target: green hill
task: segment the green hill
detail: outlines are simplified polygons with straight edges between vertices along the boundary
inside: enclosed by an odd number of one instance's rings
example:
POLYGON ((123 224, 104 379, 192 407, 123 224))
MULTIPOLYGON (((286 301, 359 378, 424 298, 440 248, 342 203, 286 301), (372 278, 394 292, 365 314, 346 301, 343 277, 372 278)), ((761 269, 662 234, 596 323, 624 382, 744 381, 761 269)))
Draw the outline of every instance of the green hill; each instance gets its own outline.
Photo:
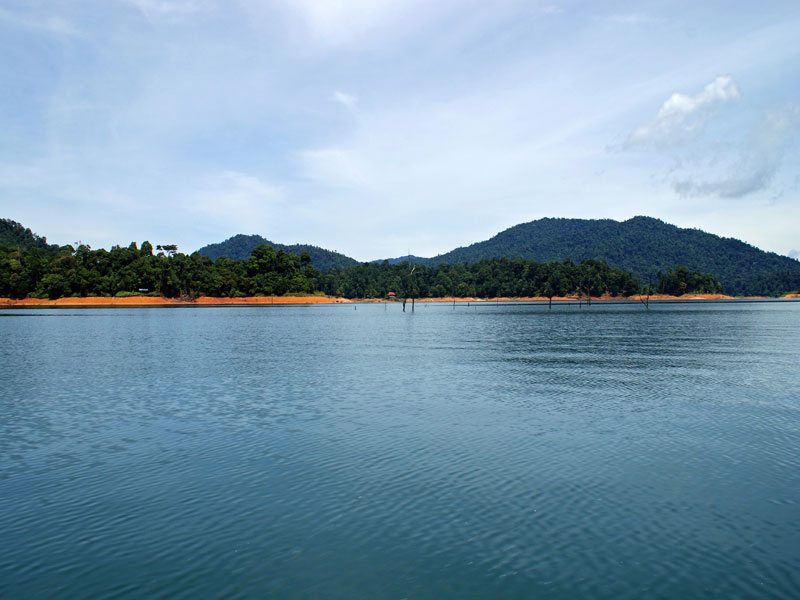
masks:
MULTIPOLYGON (((406 262, 413 264, 417 264, 429 266, 436 266, 439 264, 433 262, 433 259, 412 255, 405 255, 407 256, 385 259, 389 264, 394 265, 406 262)), ((382 259, 370 261, 376 263, 381 263, 385 261, 382 259)))
POLYGON ((657 279, 658 272, 665 272, 678 265, 686 265, 690 270, 713 274, 722 284, 726 294, 761 294, 774 295, 800 286, 800 262, 771 252, 766 252, 734 238, 724 238, 695 229, 683 229, 651 217, 638 216, 626 221, 546 218, 514 226, 487 240, 428 259, 427 264, 474 262, 484 258, 517 257, 544 262, 557 261, 569 258, 577 262, 587 259, 596 259, 633 273, 645 281, 657 279))
POLYGON ((199 253, 214 260, 223 256, 235 260, 245 260, 249 257, 254 248, 260 245, 265 244, 272 246, 275 251, 282 250, 289 253, 300 255, 303 251, 307 251, 311 258, 312 265, 319 270, 325 270, 335 267, 343 267, 358 264, 356 260, 339 253, 311 245, 303 244, 286 245, 272 242, 259 235, 250 235, 238 234, 222 242, 205 246, 199 249, 199 253))
POLYGON ((18 248, 31 249, 36 248, 46 250, 57 250, 59 246, 53 245, 49 245, 45 237, 34 234, 30 229, 26 228, 21 224, 9 219, 2 218, 0 221, 0 246, 12 248, 18 248))
MULTIPOLYGON (((522 258, 545 263, 570 259, 578 264, 587 258, 602 261, 609 265, 632 273, 644 283, 658 281, 658 275, 683 264, 691 271, 711 274, 721 283, 725 292, 734 295, 777 295, 800 288, 800 261, 764 251, 733 238, 724 238, 695 229, 683 229, 651 217, 639 216, 625 221, 548 218, 517 225, 499 233, 490 239, 431 258, 411 257, 412 262, 432 266, 441 264, 472 263, 491 258, 522 258)), ((202 247, 198 253, 214 260, 222 256, 237 260, 247 259, 255 247, 264 244, 291 254, 309 253, 313 266, 320 271, 359 264, 356 260, 339 253, 304 244, 287 245, 274 243, 260 236, 239 234, 223 242, 202 247)), ((37 235, 11 219, 0 219, 0 247, 57 251, 57 246, 49 245, 45 237, 37 235)), ((405 261, 409 257, 402 257, 389 263, 405 261)))

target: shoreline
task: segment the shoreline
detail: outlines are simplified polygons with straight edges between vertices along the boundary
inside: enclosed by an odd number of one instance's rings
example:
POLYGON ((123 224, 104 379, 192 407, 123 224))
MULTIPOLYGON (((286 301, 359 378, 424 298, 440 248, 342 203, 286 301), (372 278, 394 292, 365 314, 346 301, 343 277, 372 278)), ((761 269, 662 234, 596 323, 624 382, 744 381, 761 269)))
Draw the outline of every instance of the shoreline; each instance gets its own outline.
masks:
MULTIPOLYGON (((333 304, 402 303, 400 299, 352 299, 324 296, 256 296, 235 298, 202 296, 192 300, 186 300, 148 296, 132 296, 128 297, 69 297, 52 300, 33 298, 18 299, 0 298, 0 308, 142 308, 208 306, 249 306, 333 304)), ((720 294, 687 294, 682 296, 650 295, 649 300, 655 302, 714 301, 775 301, 800 299, 800 294, 789 294, 781 298, 763 297, 736 297, 720 294)), ((516 302, 549 303, 548 297, 502 297, 482 299, 471 297, 416 298, 415 303, 471 303, 480 304, 516 302)), ((591 303, 617 303, 646 302, 646 296, 633 295, 628 297, 613 297, 609 296, 591 297, 591 303)), ((587 303, 587 297, 568 296, 552 297, 553 304, 587 303)))
POLYGON ((178 298, 170 298, 147 296, 132 296, 128 297, 66 297, 53 300, 33 298, 18 299, 0 298, 0 308, 112 308, 121 307, 125 308, 150 307, 195 306, 248 306, 271 305, 297 305, 351 303, 349 299, 323 296, 258 296, 233 298, 201 296, 193 300, 182 300, 178 298))

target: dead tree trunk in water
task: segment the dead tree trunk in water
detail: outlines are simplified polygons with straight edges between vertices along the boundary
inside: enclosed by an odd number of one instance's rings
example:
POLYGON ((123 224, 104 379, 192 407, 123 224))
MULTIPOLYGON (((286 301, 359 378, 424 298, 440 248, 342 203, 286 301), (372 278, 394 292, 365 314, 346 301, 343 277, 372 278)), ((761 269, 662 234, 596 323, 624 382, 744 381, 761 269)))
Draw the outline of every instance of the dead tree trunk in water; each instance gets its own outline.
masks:
POLYGON ((647 295, 646 294, 646 299, 642 299, 641 293, 639 298, 641 303, 642 302, 645 306, 646 310, 649 311, 649 298, 651 294, 652 288, 652 282, 651 277, 648 281, 648 285, 646 289, 647 295))
MULTIPOLYGON (((414 292, 413 275, 416 265, 410 265, 409 276, 409 289, 412 302, 412 313, 414 310, 414 292)), ((404 301, 404 313, 405 311, 405 299, 404 301)))

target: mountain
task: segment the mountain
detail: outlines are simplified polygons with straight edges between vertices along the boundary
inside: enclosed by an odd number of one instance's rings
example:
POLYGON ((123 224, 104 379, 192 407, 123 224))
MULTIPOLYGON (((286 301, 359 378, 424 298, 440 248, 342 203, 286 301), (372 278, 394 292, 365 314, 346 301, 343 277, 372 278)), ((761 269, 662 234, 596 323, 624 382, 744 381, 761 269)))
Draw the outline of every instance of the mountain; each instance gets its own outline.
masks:
POLYGON ((205 246, 199 249, 199 253, 214 260, 223 256, 235 260, 245 260, 249 257, 253 249, 260 245, 265 244, 272 246, 275 251, 279 250, 298 255, 305 251, 309 252, 312 264, 317 270, 324 270, 335 267, 344 267, 359 264, 356 260, 339 253, 311 245, 302 244, 286 245, 272 242, 259 235, 250 235, 238 234, 222 242, 205 246))
MULTIPOLYGON (((486 258, 522 258, 545 262, 571 260, 578 263, 585 259, 596 259, 634 274, 644 283, 657 280, 659 272, 665 273, 680 264, 693 271, 711 274, 720 281, 725 292, 734 295, 776 295, 800 288, 800 260, 761 250, 734 238, 725 238, 696 229, 683 229, 651 217, 638 216, 626 221, 546 218, 514 226, 485 241, 462 247, 432 258, 409 256, 388 259, 391 264, 407 261, 434 267, 442 263, 474 263, 486 258)), ((336 252, 305 244, 286 245, 274 243, 258 235, 239 234, 220 243, 207 245, 198 252, 213 259, 223 256, 236 260, 246 259, 257 245, 268 244, 277 250, 297 254, 308 251, 315 268, 322 271, 335 267, 344 267, 359 264, 356 260, 336 252)), ((13 220, 0 218, 0 246, 29 249, 58 250, 58 246, 48 244, 45 237, 37 235, 13 220)))
POLYGON ((776 294, 800 286, 800 262, 771 252, 766 252, 734 238, 724 238, 696 229, 684 229, 651 217, 638 216, 626 221, 546 218, 514 226, 485 241, 462 247, 429 259, 424 263, 432 266, 441 263, 476 262, 484 258, 519 257, 543 262, 560 261, 569 258, 577 263, 585 259, 597 259, 635 274, 644 282, 657 279, 658 271, 665 272, 677 265, 686 265, 690 270, 713 274, 721 283, 727 294, 776 294))
MULTIPOLYGON (((388 263, 393 265, 402 263, 407 262, 414 264, 419 264, 429 266, 436 266, 431 264, 432 259, 418 256, 414 255, 408 255, 400 257, 385 259, 388 263)), ((372 263, 380 263, 384 262, 384 260, 373 260, 372 263)))
POLYGON ((0 221, 0 246, 14 248, 18 247, 26 249, 31 249, 36 248, 46 250, 58 250, 58 245, 49 245, 45 237, 34 234, 29 228, 26 228, 21 224, 9 219, 2 218, 0 221))

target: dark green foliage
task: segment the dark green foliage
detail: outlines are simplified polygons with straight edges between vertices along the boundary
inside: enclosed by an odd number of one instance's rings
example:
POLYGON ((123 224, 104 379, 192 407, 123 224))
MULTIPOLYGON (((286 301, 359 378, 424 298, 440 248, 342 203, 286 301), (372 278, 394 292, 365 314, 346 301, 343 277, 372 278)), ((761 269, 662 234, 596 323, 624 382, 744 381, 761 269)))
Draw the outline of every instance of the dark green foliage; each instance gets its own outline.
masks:
POLYGON ((788 269, 767 274, 758 277, 751 286, 754 289, 762 290, 762 295, 778 296, 787 293, 800 291, 800 271, 788 269))
POLYGON ((274 248, 276 252, 281 250, 286 253, 300 255, 304 252, 308 253, 315 268, 319 270, 324 270, 335 267, 344 267, 359 264, 356 260, 341 254, 315 246, 302 244, 286 245, 274 243, 258 235, 248 235, 238 234, 220 243, 208 245, 198 250, 200 254, 215 260, 223 256, 235 260, 247 260, 255 248, 262 245, 268 245, 274 248))
MULTIPOLYGON (((443 259, 437 266, 388 261, 329 267, 326 271, 314 267, 314 246, 297 254, 262 244, 250 250, 246 259, 234 260, 223 256, 214 260, 197 252, 190 255, 180 254, 174 244, 158 245, 156 255, 150 242, 93 250, 87 245, 55 247, 14 222, 4 221, 4 231, 20 243, 0 245, 0 297, 23 297, 110 296, 149 292, 168 297, 275 295, 321 291, 329 295, 353 298, 382 298, 392 291, 399 297, 425 298, 455 295, 460 297, 585 296, 627 296, 640 291, 640 280, 628 269, 610 265, 611 260, 584 256, 579 264, 568 258, 561 260, 539 261, 523 258, 485 258, 452 264, 443 259)), ((626 222, 547 219, 515 227, 484 243, 500 252, 498 239, 507 241, 510 253, 528 228, 550 229, 541 246, 556 254, 581 245, 587 253, 590 246, 643 269, 644 259, 625 253, 639 251, 660 267, 643 281, 655 282, 655 292, 679 295, 694 292, 716 293, 720 291, 776 295, 800 288, 800 262, 766 253, 735 240, 723 239, 695 230, 681 230, 654 219, 639 217, 626 222), (704 247, 707 255, 692 264, 709 262, 730 275, 729 289, 713 268, 700 269, 684 262, 667 263, 665 257, 679 256, 675 234, 699 254, 704 247), (618 251, 595 236, 597 223, 609 239, 616 239, 623 249, 618 251), (569 229, 572 242, 559 242, 554 231, 569 229), (728 264, 717 246, 721 244, 730 251, 728 264)), ((449 254, 470 251, 481 247, 481 243, 449 254)))
POLYGON ((44 250, 56 251, 58 246, 48 244, 46 238, 35 234, 31 230, 12 220, 8 219, 0 219, 0 246, 30 249, 36 248, 44 250))
POLYGON ((153 292, 165 297, 184 296, 190 298, 200 295, 223 297, 313 292, 316 273, 307 255, 301 257, 265 246, 257 247, 249 261, 233 261, 224 257, 214 261, 197 253, 186 255, 178 253, 174 245, 159 246, 160 252, 153 256, 151 243, 144 242, 140 251, 134 242, 127 247, 115 246, 109 250, 92 250, 89 246, 81 245, 76 249, 66 245, 55 252, 49 252, 36 248, 29 249, 0 247, 0 297, 22 298, 30 296, 52 299, 73 296, 124 296, 153 292))
POLYGON ((134 242, 127 247, 115 246, 108 250, 93 250, 88 246, 64 246, 56 252, 0 247, 0 296, 18 298, 29 296, 55 298, 74 296, 121 296, 153 292, 166 297, 276 295, 309 293, 319 290, 331 295, 353 298, 382 298, 393 292, 400 297, 474 296, 478 297, 563 295, 567 294, 627 296, 639 290, 639 282, 629 274, 599 261, 588 260, 579 265, 569 261, 545 264, 523 259, 482 260, 473 264, 441 265, 435 268, 409 264, 367 263, 319 272, 312 266, 310 253, 304 252, 299 256, 265 245, 257 246, 247 260, 237 261, 222 257, 214 261, 197 253, 187 256, 168 245, 153 256, 151 243, 143 242, 141 251, 134 242))
POLYGON ((444 263, 435 268, 422 265, 413 265, 407 262, 392 264, 387 261, 380 263, 367 263, 342 269, 334 269, 318 274, 317 286, 327 294, 355 298, 383 298, 393 291, 399 297, 442 297, 449 296, 490 298, 495 297, 553 296, 568 295, 607 295, 625 297, 639 291, 639 282, 630 274, 597 261, 588 260, 579 265, 570 261, 543 263, 529 260, 500 258, 489 260, 485 259, 471 264, 460 263, 455 265, 444 263))
POLYGON ((666 274, 660 274, 656 288, 656 293, 677 296, 689 293, 702 293, 717 294, 722 293, 722 285, 712 275, 689 271, 687 267, 680 265, 673 269, 669 270, 666 274))
POLYGON ((500 233, 488 240, 457 249, 423 262, 428 265, 463 262, 472 263, 484 258, 517 257, 546 262, 568 259, 579 261, 594 259, 633 273, 645 281, 656 280, 659 272, 664 272, 676 265, 686 265, 689 270, 713 274, 721 283, 726 294, 773 295, 792 289, 792 283, 800 272, 800 262, 774 253, 765 252, 736 239, 724 238, 695 229, 682 229, 651 217, 638 216, 626 221, 547 218, 515 226, 500 233))
MULTIPOLYGON (((404 262, 408 262, 414 264, 419 264, 423 265, 434 266, 439 263, 434 259, 422 257, 414 255, 409 255, 401 257, 386 259, 389 264, 398 264, 404 262)), ((379 263, 383 262, 383 260, 376 260, 371 262, 379 263)))

